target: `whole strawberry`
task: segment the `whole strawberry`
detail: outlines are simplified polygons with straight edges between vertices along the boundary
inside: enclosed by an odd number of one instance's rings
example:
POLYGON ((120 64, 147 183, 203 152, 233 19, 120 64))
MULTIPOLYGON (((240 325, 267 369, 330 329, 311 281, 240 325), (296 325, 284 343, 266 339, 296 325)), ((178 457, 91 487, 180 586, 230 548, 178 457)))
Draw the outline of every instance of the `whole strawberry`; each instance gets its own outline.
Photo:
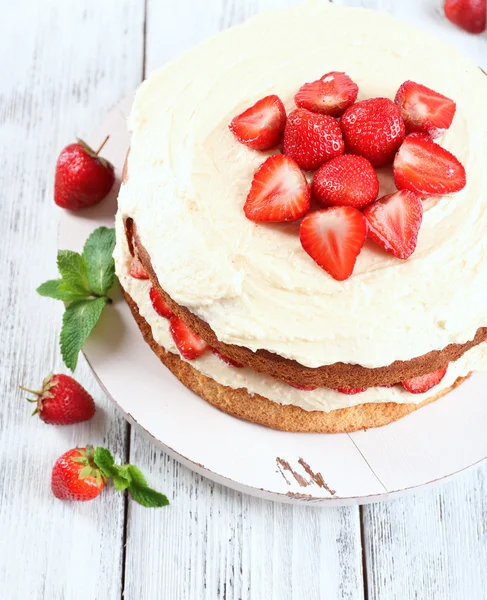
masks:
POLYGON ((85 501, 93 499, 98 496, 106 485, 105 477, 97 466, 94 461, 94 450, 92 446, 88 446, 85 448, 74 448, 63 454, 56 462, 52 470, 51 483, 51 488, 54 496, 62 500, 68 500, 85 501))
POLYGON ((46 424, 63 425, 68 425, 88 420, 92 418, 95 412, 95 405, 92 397, 80 384, 71 377, 63 374, 50 375, 43 381, 41 390, 35 391, 21 386, 21 389, 35 395, 35 399, 29 401, 38 403, 34 414, 39 414, 39 416, 46 424))
POLYGON ((100 157, 99 153, 107 141, 108 136, 96 152, 80 139, 75 143, 69 145, 61 151, 56 166, 54 189, 54 201, 60 207, 72 210, 76 210, 97 204, 106 197, 113 185, 115 178, 113 166, 105 159, 100 157))

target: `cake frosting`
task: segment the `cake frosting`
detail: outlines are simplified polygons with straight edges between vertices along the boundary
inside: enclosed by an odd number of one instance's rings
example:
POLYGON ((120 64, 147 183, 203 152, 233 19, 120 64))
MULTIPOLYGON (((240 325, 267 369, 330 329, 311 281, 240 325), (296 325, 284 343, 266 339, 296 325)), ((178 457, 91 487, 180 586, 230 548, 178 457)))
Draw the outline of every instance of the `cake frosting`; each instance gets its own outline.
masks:
MULTIPOLYGON (((295 388, 270 376, 255 371, 247 367, 239 368, 229 366, 213 353, 208 352, 196 360, 189 361, 192 367, 222 385, 235 389, 244 388, 251 394, 258 394, 267 399, 282 405, 295 405, 307 411, 319 410, 327 412, 364 403, 375 402, 419 403, 450 387, 458 377, 463 377, 474 371, 487 370, 487 342, 478 345, 467 352, 457 361, 449 365, 447 373, 439 385, 423 394, 412 394, 399 385, 390 388, 378 387, 370 388, 364 392, 354 395, 348 395, 326 388, 306 391, 295 388)), ((169 321, 157 314, 153 307, 149 297, 150 281, 135 279, 129 275, 131 260, 122 225, 118 221, 117 228, 117 244, 115 255, 117 273, 122 287, 130 296, 137 306, 141 315, 151 327, 154 340, 168 351, 177 355, 182 359, 169 331, 169 321)))
MULTIPOLYGON (((480 326, 487 326, 487 262, 487 112, 483 103, 487 93, 487 79, 476 66, 452 47, 383 13, 364 9, 338 7, 318 0, 298 7, 264 13, 205 42, 153 74, 137 91, 129 123, 132 135, 128 182, 123 185, 119 197, 119 219, 132 216, 162 288, 179 304, 184 305, 210 325, 220 341, 256 350, 265 349, 313 368, 341 361, 371 367, 383 366, 472 339, 480 326), (350 280, 337 282, 315 264, 300 246, 297 224, 262 225, 246 220, 242 208, 254 173, 267 155, 239 144, 227 127, 230 120, 261 97, 275 92, 292 111, 294 94, 305 81, 312 81, 329 71, 345 71, 359 86, 359 100, 380 95, 392 99, 402 82, 410 78, 454 99, 458 106, 454 122, 438 143, 456 155, 466 168, 468 185, 455 195, 425 199, 423 220, 416 251, 410 259, 402 262, 370 244, 363 249, 350 280)), ((312 409, 329 410, 360 402, 419 402, 424 399, 401 390, 372 389, 350 398, 330 391, 303 392, 244 369, 238 373, 208 354, 193 365, 225 385, 245 387, 272 400, 312 409)), ((162 346, 173 352, 163 321, 157 323, 131 283, 130 289, 162 346)), ((451 385, 457 368, 465 374, 486 350, 472 349, 450 369, 442 385, 451 385)), ((388 169, 379 172, 381 195, 395 190, 388 169)))

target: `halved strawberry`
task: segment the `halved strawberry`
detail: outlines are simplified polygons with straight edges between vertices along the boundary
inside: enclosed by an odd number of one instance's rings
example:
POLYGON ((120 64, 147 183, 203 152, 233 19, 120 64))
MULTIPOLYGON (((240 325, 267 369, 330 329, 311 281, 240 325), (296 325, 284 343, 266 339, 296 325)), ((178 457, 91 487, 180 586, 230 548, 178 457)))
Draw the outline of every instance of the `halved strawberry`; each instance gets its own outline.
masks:
POLYGON ((131 264, 129 274, 133 277, 137 279, 145 280, 150 279, 142 264, 136 256, 133 256, 131 264))
POLYGON ((312 391, 318 388, 316 387, 318 386, 308 385, 304 385, 288 382, 288 386, 289 385, 294 388, 305 391, 312 391))
POLYGON ((244 365, 234 360, 226 355, 225 355, 215 348, 212 348, 212 352, 217 356, 225 363, 230 366, 237 368, 242 368, 245 366, 244 365))
POLYGON ((301 218, 308 212, 310 205, 310 187, 301 170, 294 160, 287 156, 281 154, 277 154, 268 158, 259 168, 254 175, 251 187, 244 206, 244 211, 247 218, 257 222, 272 222, 293 221, 301 218))
POLYGON ((482 33, 486 28, 486 21, 487 5, 486 0, 445 0, 444 9, 446 17, 454 24, 471 33, 482 33))
POLYGON ((155 311, 161 316, 170 320, 172 316, 173 318, 173 313, 162 297, 157 290, 153 287, 151 287, 149 293, 152 305, 155 311))
POLYGON ((358 86, 353 82, 349 76, 342 72, 331 72, 326 74, 320 79, 311 83, 307 83, 302 86, 295 97, 295 102, 298 107, 304 108, 310 111, 330 115, 336 117, 341 115, 345 109, 355 102, 358 94, 358 86))
POLYGON ((304 249, 316 263, 331 275, 335 280, 342 281, 349 278, 353 271, 356 260, 365 242, 367 228, 365 219, 361 212, 352 207, 334 207, 313 212, 303 219, 300 228, 300 240, 304 249))
POLYGON ((182 320, 175 316, 170 319, 170 331, 174 341, 181 355, 187 360, 193 360, 201 356, 210 349, 207 343, 189 328, 182 320))
POLYGON ((230 129, 240 142, 256 150, 267 150, 272 148, 279 144, 281 140, 286 122, 286 114, 284 105, 277 95, 270 95, 259 100, 251 107, 233 119, 229 126, 230 129))
POLYGON ((415 394, 424 393, 440 383, 447 371, 448 365, 435 372, 409 379, 402 382, 404 388, 411 393, 415 394))
POLYGON ((396 257, 402 259, 406 259, 414 252, 417 242, 418 232, 422 222, 423 208, 420 196, 414 192, 403 190, 382 197, 364 210, 363 213, 367 221, 369 238, 396 257))
POLYGON ((340 388, 334 388, 334 390, 347 395, 353 395, 364 392, 368 389, 366 388, 346 388, 342 387, 340 388))
POLYGON ((456 106, 455 102, 439 93, 423 85, 410 81, 406 81, 400 87, 395 97, 395 103, 399 107, 403 119, 406 125, 407 132, 416 132, 428 134, 433 139, 440 137, 451 125, 453 118, 455 114, 456 106))
POLYGON ((422 195, 440 195, 458 192, 466 186, 466 174, 463 166, 454 155, 431 140, 429 136, 417 133, 407 135, 396 156, 393 164, 395 185, 399 189, 407 189, 422 195))

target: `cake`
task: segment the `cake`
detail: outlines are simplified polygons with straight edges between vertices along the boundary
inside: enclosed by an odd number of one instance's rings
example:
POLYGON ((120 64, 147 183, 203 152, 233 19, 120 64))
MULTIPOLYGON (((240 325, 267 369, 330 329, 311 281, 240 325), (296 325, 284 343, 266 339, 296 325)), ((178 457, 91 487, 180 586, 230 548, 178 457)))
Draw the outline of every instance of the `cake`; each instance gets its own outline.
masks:
MULTIPOLYGON (((116 222, 116 270, 127 301, 144 338, 168 369, 197 395, 232 415, 285 431, 341 432, 385 425, 443 396, 475 371, 487 368, 487 224, 486 115, 487 80, 479 68, 450 46, 381 12, 336 6, 316 0, 300 6, 261 13, 244 24, 213 37, 150 76, 137 91, 129 121, 132 139, 124 170, 116 222), (457 106, 446 128, 419 133, 410 122, 383 164, 376 155, 367 156, 381 185, 364 207, 315 207, 320 169, 326 189, 330 168, 304 162, 300 201, 307 202, 305 210, 279 222, 265 222, 249 209, 254 183, 276 162, 301 162, 304 144, 296 144, 287 130, 303 117, 343 131, 346 146, 326 158, 325 166, 358 152, 344 128, 346 113, 324 117, 296 107, 296 93, 325 74, 345 74, 359 89, 346 112, 368 99, 379 98, 392 105, 405 82, 416 82, 457 106), (316 216, 335 210, 367 224, 348 273, 337 273, 317 259, 302 233, 316 216), (262 145, 239 139, 238 116, 268 97, 284 115, 285 136, 262 145), (382 238, 373 221, 390 194, 420 212, 406 247, 398 249, 382 238), (445 175, 446 193, 406 185, 410 170, 400 168, 398 156, 408 162, 412 151, 429 152, 430 145, 449 166, 445 175), (454 188, 450 186, 457 163, 464 180, 454 188), (307 190, 313 177, 313 201, 307 190)), ((363 190, 367 195, 374 186, 370 179, 363 190)))

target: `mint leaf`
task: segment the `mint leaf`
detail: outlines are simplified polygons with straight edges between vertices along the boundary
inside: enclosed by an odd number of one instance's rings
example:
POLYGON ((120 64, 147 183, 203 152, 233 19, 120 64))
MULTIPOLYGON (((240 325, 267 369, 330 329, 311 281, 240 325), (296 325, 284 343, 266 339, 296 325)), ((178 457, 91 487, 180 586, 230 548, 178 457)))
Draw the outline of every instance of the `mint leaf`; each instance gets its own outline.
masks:
POLYGON ((39 286, 36 291, 42 296, 64 301, 69 302, 82 299, 87 297, 88 293, 80 294, 77 290, 72 288, 69 284, 60 279, 58 280, 49 280, 39 286))
POLYGON ((119 476, 114 476, 113 478, 113 482, 114 486, 117 491, 123 491, 128 488, 130 484, 129 480, 123 477, 119 476))
POLYGON ((139 469, 133 465, 127 465, 131 481, 128 489, 133 499, 133 500, 146 507, 160 507, 167 506, 169 502, 168 498, 163 494, 153 489, 148 486, 145 478, 139 469))
POLYGON ((64 282, 69 285, 73 291, 81 295, 87 296, 91 295, 90 285, 88 279, 88 266, 85 259, 79 253, 68 250, 59 250, 57 258, 57 266, 64 282))
POLYGON ((88 269, 87 273, 89 284, 93 292, 99 295, 105 295, 112 286, 114 281, 115 273, 115 267, 114 260, 112 256, 115 244, 115 230, 104 227, 100 227, 93 232, 86 241, 83 251, 83 257, 87 264, 88 269))
POLYGON ((94 452, 94 456, 93 459, 95 463, 106 477, 108 478, 116 474, 118 469, 115 465, 113 457, 109 450, 103 447, 97 447, 94 452))
POLYGON ((108 301, 107 297, 100 298, 81 300, 73 302, 67 307, 63 316, 63 324, 60 337, 60 344, 62 357, 67 367, 74 371, 77 364, 78 355, 86 339, 89 335, 99 319, 104 307, 108 301))

